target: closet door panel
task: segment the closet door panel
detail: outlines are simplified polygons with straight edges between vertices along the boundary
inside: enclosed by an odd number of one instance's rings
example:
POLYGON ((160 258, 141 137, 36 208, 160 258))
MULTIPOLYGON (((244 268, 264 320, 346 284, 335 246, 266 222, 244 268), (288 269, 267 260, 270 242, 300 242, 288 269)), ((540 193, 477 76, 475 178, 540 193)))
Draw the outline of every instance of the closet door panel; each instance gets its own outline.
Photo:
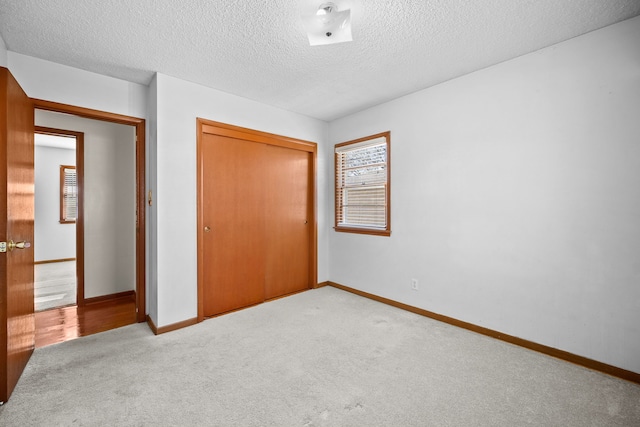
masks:
POLYGON ((203 166, 203 237, 203 276, 204 317, 211 316, 262 302, 265 298, 265 260, 266 240, 264 207, 265 203, 265 145, 249 141, 204 133, 202 142, 203 166))
POLYGON ((309 289, 309 255, 310 232, 312 228, 310 210, 311 202, 310 179, 312 155, 307 152, 275 146, 266 146, 265 159, 266 172, 265 176, 266 190, 265 206, 266 236, 266 254, 265 298, 270 299, 306 289, 309 289))

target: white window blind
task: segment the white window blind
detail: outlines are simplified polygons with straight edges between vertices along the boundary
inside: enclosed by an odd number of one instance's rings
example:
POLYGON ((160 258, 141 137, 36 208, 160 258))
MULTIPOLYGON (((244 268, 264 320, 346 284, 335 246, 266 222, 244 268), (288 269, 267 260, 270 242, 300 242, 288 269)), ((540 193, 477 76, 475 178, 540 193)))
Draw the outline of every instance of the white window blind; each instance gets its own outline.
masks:
POLYGON ((61 222, 71 222, 75 221, 77 217, 78 205, 77 176, 75 166, 61 166, 61 222))
POLYGON ((360 227, 381 230, 386 230, 388 223, 388 199, 388 139, 383 136, 361 141, 337 145, 335 150, 336 162, 336 227, 360 227))

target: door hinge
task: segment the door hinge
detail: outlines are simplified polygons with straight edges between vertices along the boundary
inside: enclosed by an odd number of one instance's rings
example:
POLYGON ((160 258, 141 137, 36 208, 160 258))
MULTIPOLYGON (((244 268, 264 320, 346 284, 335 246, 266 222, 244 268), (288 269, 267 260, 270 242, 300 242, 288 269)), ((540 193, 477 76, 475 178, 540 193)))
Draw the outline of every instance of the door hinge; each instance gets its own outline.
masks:
POLYGON ((7 251, 7 243, 5 242, 0 242, 0 253, 6 253, 7 251))

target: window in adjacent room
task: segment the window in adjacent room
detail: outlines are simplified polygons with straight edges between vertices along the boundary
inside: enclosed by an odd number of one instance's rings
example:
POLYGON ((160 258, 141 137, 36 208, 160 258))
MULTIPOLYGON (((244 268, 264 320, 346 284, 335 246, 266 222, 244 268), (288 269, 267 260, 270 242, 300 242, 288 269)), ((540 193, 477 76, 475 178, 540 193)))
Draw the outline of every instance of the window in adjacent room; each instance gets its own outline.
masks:
POLYGON ((78 202, 77 175, 75 166, 61 165, 60 168, 60 223, 73 223, 77 220, 78 202))
POLYGON ((335 145, 335 231, 389 236, 391 232, 390 221, 390 132, 386 132, 335 145))

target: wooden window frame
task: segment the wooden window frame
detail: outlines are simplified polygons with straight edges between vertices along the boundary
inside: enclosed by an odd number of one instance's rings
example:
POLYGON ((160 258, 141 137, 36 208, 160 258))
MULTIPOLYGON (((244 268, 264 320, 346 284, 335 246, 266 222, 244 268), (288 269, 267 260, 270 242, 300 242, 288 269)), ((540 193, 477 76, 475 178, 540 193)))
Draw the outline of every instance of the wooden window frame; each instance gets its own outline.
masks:
POLYGON ((334 205, 335 221, 334 230, 338 232, 342 232, 383 236, 391 236, 391 144, 390 131, 388 131, 337 144, 334 147, 334 184, 335 206, 334 205), (341 225, 339 221, 341 216, 340 211, 343 207, 343 203, 341 199, 343 192, 339 185, 340 180, 339 161, 339 156, 338 151, 350 145, 360 144, 370 140, 374 140, 384 137, 386 141, 386 161, 385 165, 386 169, 385 199, 386 203, 385 208, 385 228, 377 227, 372 227, 364 225, 360 226, 351 226, 341 225))
MULTIPOLYGON (((72 165, 60 165, 60 218, 59 222, 62 224, 75 224, 78 216, 78 209, 77 207, 79 202, 78 191, 76 190, 76 218, 72 219, 68 219, 65 214, 66 212, 66 204, 65 202, 67 198, 66 191, 66 185, 65 187, 66 177, 65 170, 70 169, 76 170, 76 166, 72 165)), ((77 170, 76 172, 76 188, 78 187, 77 170)))

